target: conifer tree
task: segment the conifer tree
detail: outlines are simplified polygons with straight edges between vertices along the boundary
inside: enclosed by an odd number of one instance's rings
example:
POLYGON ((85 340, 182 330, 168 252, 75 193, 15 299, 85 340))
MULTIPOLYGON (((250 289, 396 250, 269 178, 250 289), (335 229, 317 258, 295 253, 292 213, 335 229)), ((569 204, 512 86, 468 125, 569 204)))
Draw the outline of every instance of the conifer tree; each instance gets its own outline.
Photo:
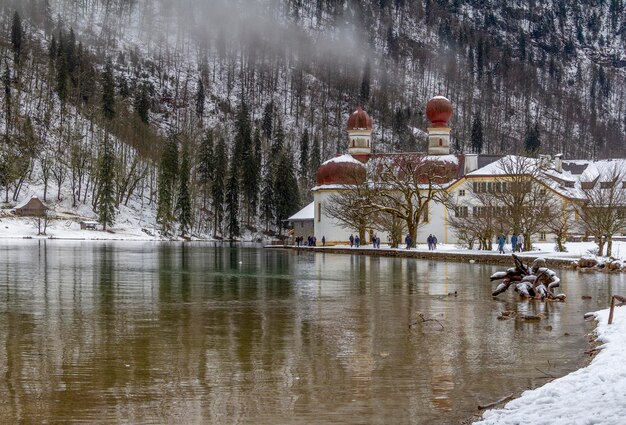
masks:
POLYGON ((11 41, 14 57, 15 63, 19 65, 22 53, 23 32, 20 15, 17 11, 15 11, 12 22, 11 31, 11 41))
POLYGON ((98 178, 99 186, 97 208, 99 220, 103 227, 106 232, 107 226, 113 225, 115 218, 114 174, 114 162, 115 160, 112 146, 107 134, 104 140, 98 164, 98 178))
POLYGON ((268 141, 272 139, 273 129, 274 109, 274 105, 273 101, 272 101, 265 105, 262 121, 262 129, 264 137, 268 141))
POLYGON ((139 88, 136 93, 133 106, 135 110, 142 122, 149 125, 149 120, 150 102, 148 86, 145 82, 139 88))
POLYGON ((214 170, 214 176, 212 184, 211 192, 213 204, 214 224, 214 237, 222 233, 222 224, 224 217, 224 206, 225 178, 227 161, 225 143, 224 139, 220 136, 218 139, 215 149, 214 170))
POLYGON ((228 172, 228 177, 226 189, 226 203, 227 225, 228 235, 231 240, 240 235, 239 222, 239 200, 238 177, 237 179, 238 171, 238 165, 234 152, 231 156, 231 160, 228 172))
POLYGON ((200 184, 203 195, 203 208, 207 208, 207 198, 209 197, 209 193, 214 174, 215 166, 214 157, 214 149, 213 145, 214 133, 212 129, 209 129, 201 141, 198 156, 198 163, 197 167, 198 173, 198 183, 200 184))
POLYGON ((68 81, 69 75, 67 65, 66 57, 64 53, 60 53, 57 59, 56 74, 56 85, 57 93, 62 104, 66 102, 68 95, 68 81))
POLYGON ((181 236, 185 237, 191 229, 192 224, 191 197, 189 188, 190 172, 189 158, 188 157, 187 149, 183 149, 182 154, 182 158, 178 175, 179 183, 178 197, 176 209, 181 232, 181 236))
POLYGON ((529 156, 536 156, 539 150, 541 144, 539 126, 538 122, 535 122, 535 124, 529 127, 526 133, 525 142, 525 147, 526 151, 529 156))
POLYGON ((196 114, 199 119, 203 119, 202 118, 204 114, 205 92, 203 81, 200 77, 198 80, 198 85, 196 94, 195 99, 195 108, 196 114))
POLYGON ((104 116, 108 121, 114 118, 116 114, 115 107, 115 88, 112 65, 110 58, 106 62, 105 69, 102 75, 102 112, 104 116))
POLYGON ((309 165, 309 134, 308 129, 305 129, 300 141, 300 174, 304 177, 308 177, 309 165))
POLYGON ((265 222, 265 230, 269 231, 269 225, 275 217, 274 212, 275 201, 274 192, 274 181, 270 161, 268 157, 263 168, 263 174, 261 186, 260 218, 265 222))
POLYGON ((251 207, 256 206, 258 193, 258 183, 257 174, 255 168, 255 155, 252 138, 250 120, 246 104, 242 101, 236 124, 237 132, 235 142, 234 160, 231 162, 236 165, 236 172, 237 182, 240 182, 246 213, 246 222, 249 226, 252 216, 257 212, 251 207))
POLYGON ((173 220, 174 191, 178 169, 178 145, 175 137, 171 136, 166 142, 165 150, 162 155, 159 169, 158 184, 158 194, 157 217, 157 221, 165 233, 170 233, 173 220))
POLYGON ((313 139, 313 143, 311 151, 311 156, 309 165, 309 169, 312 177, 315 178, 317 171, 321 164, 321 157, 319 137, 316 134, 313 139))
POLYGON ((476 115, 473 122, 471 132, 471 145, 473 153, 479 154, 482 152, 483 144, 484 140, 483 135, 482 123, 479 115, 476 115))
POLYGON ((371 64, 368 58, 365 65, 361 82, 360 91, 360 98, 361 106, 365 106, 369 100, 370 96, 370 88, 371 68, 371 64))
POLYGON ((298 210, 300 201, 299 196, 298 184, 295 174, 294 166, 290 155, 286 151, 281 151, 277 163, 274 185, 274 189, 276 210, 276 223, 279 228, 279 233, 282 228, 283 220, 285 220, 291 215, 298 210))

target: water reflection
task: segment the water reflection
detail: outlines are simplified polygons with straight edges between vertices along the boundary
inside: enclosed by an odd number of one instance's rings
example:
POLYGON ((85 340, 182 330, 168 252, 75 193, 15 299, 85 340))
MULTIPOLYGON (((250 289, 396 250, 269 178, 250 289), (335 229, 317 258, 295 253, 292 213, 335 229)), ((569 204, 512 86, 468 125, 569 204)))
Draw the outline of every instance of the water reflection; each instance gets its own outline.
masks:
POLYGON ((477 403, 495 400, 505 393, 546 382, 535 367, 557 376, 574 369, 582 359, 587 328, 582 322, 582 313, 606 306, 611 291, 624 291, 624 276, 586 275, 584 281, 569 271, 562 276, 569 303, 519 302, 512 294, 494 302, 487 278, 493 267, 373 257, 299 253, 239 247, 167 243, 118 243, 30 241, 0 241, 0 383, 0 414, 14 422, 262 423, 453 423, 473 413, 477 403), (547 316, 540 324, 494 320, 503 309, 547 316), (408 329, 418 311, 441 322, 443 329, 431 321, 408 329), (581 300, 581 295, 592 295, 592 300, 581 300))

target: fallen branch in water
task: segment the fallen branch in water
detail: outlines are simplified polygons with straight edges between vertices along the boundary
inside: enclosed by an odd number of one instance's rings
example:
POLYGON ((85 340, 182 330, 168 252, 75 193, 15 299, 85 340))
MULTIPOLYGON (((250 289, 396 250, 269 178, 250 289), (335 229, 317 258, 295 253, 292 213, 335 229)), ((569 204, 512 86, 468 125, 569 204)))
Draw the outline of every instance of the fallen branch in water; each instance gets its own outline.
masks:
POLYGON ((494 406, 506 401, 511 400, 509 399, 513 398, 514 394, 511 394, 498 400, 494 402, 490 403, 486 405, 478 405, 478 409, 481 410, 487 409, 494 406))
POLYGON ((420 312, 417 312, 416 315, 418 319, 416 322, 410 324, 409 327, 410 328, 415 325, 431 321, 433 321, 439 324, 440 326, 443 331, 444 327, 439 321, 439 320, 432 318, 428 318, 424 317, 424 314, 420 312))
POLYGON ((541 373, 547 376, 548 377, 555 379, 557 378, 553 375, 543 371, 540 369, 536 367, 534 368, 539 371, 541 373))

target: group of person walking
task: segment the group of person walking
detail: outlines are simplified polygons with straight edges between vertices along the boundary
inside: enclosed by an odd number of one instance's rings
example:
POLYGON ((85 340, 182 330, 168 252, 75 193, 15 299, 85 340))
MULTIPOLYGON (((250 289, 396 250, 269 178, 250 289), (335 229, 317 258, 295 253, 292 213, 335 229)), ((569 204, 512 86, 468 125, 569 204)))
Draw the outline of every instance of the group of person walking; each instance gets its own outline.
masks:
MULTIPOLYGON (((511 237, 511 246, 512 252, 522 252, 524 245, 524 237, 522 233, 518 234, 519 235, 513 234, 511 237)), ((506 236, 500 233, 497 238, 498 250, 499 253, 504 254, 505 252, 506 236)))
MULTIPOLYGON (((307 238, 306 245, 304 242, 304 236, 300 236, 295 238, 296 246, 316 246, 317 240, 315 236, 308 236, 307 238)), ((325 239, 323 236, 322 241, 324 245, 325 243, 325 239)))
POLYGON ((428 249, 431 250, 435 250, 438 241, 435 235, 430 234, 427 239, 428 249))

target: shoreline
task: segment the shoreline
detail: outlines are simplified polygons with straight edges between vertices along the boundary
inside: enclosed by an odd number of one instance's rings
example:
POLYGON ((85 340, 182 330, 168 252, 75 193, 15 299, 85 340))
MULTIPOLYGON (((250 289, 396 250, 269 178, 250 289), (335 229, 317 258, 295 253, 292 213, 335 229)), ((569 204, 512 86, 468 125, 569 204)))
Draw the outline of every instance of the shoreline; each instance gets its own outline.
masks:
MULTIPOLYGON (((450 262, 463 262, 511 266, 512 262, 511 257, 512 252, 501 254, 493 251, 445 250, 423 250, 413 248, 409 250, 398 248, 362 248, 338 246, 311 246, 273 245, 265 245, 264 248, 273 249, 286 249, 300 251, 310 251, 320 253, 375 256, 384 257, 411 258, 425 260, 434 260, 450 262)), ((528 251, 517 254, 519 258, 527 264, 539 257, 545 258, 548 268, 572 268, 572 262, 580 258, 571 254, 564 253, 560 256, 555 253, 545 253, 541 251, 528 251)))

